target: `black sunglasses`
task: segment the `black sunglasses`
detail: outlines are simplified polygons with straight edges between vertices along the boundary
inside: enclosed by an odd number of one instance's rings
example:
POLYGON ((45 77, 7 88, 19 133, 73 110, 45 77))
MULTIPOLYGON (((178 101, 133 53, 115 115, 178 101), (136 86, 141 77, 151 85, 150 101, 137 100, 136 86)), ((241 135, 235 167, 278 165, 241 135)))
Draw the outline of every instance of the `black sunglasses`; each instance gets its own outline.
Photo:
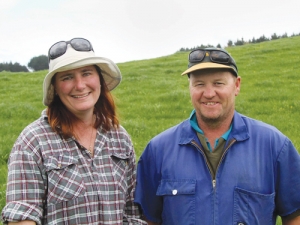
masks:
POLYGON ((229 65, 233 65, 236 69, 237 71, 237 67, 233 58, 226 52, 222 50, 218 49, 213 49, 206 48, 208 49, 197 49, 190 52, 189 57, 189 67, 190 67, 197 64, 201 62, 205 59, 209 59, 204 61, 208 61, 209 61, 221 64, 229 65))
POLYGON ((48 57, 49 61, 57 58, 65 54, 67 49, 67 45, 70 44, 74 50, 75 49, 77 51, 93 51, 93 49, 91 43, 87 40, 83 38, 74 38, 69 41, 61 41, 56 43, 51 46, 48 52, 48 57))

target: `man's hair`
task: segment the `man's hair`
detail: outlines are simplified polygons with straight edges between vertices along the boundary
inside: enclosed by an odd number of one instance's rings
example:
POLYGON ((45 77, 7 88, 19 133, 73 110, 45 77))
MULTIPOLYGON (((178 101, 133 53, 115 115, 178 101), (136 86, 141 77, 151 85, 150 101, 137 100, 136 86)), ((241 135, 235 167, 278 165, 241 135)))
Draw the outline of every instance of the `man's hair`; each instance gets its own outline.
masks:
MULTIPOLYGON (((101 92, 99 98, 94 107, 94 113, 96 117, 94 127, 97 128, 102 127, 106 131, 110 130, 113 127, 119 127, 119 122, 118 118, 116 114, 116 108, 113 97, 108 89, 100 70, 99 66, 95 66, 95 67, 100 79, 101 88, 101 92)), ((48 121, 53 130, 66 139, 75 136, 73 126, 75 122, 80 121, 74 114, 70 112, 67 108, 62 102, 58 95, 54 94, 53 101, 49 105, 47 111, 48 121)), ((53 85, 55 77, 54 75, 51 84, 53 85)))

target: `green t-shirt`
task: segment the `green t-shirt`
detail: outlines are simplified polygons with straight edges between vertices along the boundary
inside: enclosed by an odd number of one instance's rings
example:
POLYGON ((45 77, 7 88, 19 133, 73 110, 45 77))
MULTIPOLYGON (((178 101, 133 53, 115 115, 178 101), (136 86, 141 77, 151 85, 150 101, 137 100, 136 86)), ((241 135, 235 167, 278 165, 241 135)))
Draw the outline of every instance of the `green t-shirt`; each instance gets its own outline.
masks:
POLYGON ((214 149, 213 151, 207 139, 204 135, 204 133, 200 128, 198 125, 195 110, 193 110, 190 116, 190 123, 193 128, 197 133, 197 135, 204 149, 204 153, 212 170, 213 179, 215 178, 216 170, 222 156, 224 148, 226 141, 227 140, 232 128, 232 126, 230 126, 229 130, 226 132, 219 138, 215 140, 214 149))

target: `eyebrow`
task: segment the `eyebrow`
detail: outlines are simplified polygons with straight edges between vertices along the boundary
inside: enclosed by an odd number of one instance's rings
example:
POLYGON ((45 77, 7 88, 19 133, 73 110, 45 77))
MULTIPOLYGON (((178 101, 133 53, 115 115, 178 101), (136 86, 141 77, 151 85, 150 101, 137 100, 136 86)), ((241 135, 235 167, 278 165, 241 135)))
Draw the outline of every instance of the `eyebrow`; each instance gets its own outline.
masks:
POLYGON ((72 73, 68 73, 60 75, 59 74, 58 78, 61 78, 73 75, 72 73))
POLYGON ((91 68, 85 68, 80 71, 81 72, 86 72, 93 71, 93 69, 91 68))
MULTIPOLYGON (((72 72, 68 72, 70 73, 61 74, 63 75, 59 76, 60 78, 63 77, 73 75, 75 74, 72 72)), ((89 72, 89 71, 93 71, 93 69, 89 69, 85 68, 81 70, 80 73, 89 72)))

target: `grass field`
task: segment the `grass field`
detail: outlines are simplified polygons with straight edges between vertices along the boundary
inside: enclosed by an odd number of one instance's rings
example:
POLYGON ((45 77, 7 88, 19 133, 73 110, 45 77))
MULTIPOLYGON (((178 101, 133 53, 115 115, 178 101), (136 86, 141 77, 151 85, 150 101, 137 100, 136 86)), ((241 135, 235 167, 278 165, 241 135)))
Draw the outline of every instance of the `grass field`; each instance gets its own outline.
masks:
MULTIPOLYGON (((272 41, 227 48, 236 61, 239 69, 239 74, 242 78, 241 92, 236 101, 236 109, 241 113, 254 118, 274 125, 291 139, 299 151, 300 147, 300 138, 299 134, 300 126, 299 118, 300 106, 300 49, 294 46, 300 46, 300 37, 296 36, 272 41)), ((187 78, 179 75, 187 68, 187 52, 179 52, 172 55, 152 59, 128 62, 118 64, 123 75, 123 79, 119 87, 113 91, 118 107, 121 123, 131 135, 135 149, 138 158, 149 140, 154 136, 165 129, 178 123, 188 117, 192 109, 189 95, 187 78)), ((9 153, 15 140, 23 128, 28 124, 39 117, 41 112, 45 108, 42 104, 42 83, 47 70, 33 73, 18 73, 0 72, 0 79, 0 163, 0 211, 5 203, 6 175, 7 171, 6 164, 9 153)))

